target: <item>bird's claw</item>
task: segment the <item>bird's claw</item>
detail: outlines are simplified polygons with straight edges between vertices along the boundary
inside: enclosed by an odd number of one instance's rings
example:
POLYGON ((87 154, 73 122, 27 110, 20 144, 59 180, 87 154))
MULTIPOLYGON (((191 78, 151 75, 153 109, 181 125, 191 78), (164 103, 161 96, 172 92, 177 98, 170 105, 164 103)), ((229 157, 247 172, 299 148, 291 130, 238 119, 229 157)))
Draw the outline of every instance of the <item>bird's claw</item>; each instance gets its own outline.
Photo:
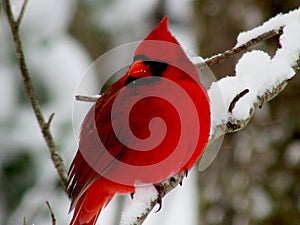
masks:
POLYGON ((162 186, 158 184, 154 184, 154 186, 156 189, 158 193, 157 202, 159 204, 159 208, 154 212, 156 213, 160 211, 162 207, 162 201, 163 195, 164 193, 163 188, 162 186))
MULTIPOLYGON (((188 169, 184 170, 184 174, 186 178, 188 175, 188 170, 186 170, 188 169)), ((179 183, 179 184, 181 187, 183 183, 182 179, 179 183)))
POLYGON ((131 200, 132 198, 133 200, 134 194, 134 192, 130 193, 131 200))

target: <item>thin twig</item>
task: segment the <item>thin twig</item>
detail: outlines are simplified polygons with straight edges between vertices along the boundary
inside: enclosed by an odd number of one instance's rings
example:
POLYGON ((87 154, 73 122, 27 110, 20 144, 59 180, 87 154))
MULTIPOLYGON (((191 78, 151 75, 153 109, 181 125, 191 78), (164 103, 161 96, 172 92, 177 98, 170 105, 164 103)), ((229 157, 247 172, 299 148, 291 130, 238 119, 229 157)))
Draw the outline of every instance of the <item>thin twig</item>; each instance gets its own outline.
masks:
MULTIPOLYGON (((279 27, 281 28, 275 30, 271 30, 258 36, 239 46, 233 48, 222 53, 220 53, 204 60, 205 62, 208 66, 212 66, 218 63, 235 55, 239 53, 243 52, 247 50, 251 47, 261 42, 262 41, 269 39, 277 35, 281 35, 283 32, 283 27, 279 27)), ((200 65, 195 65, 198 66, 200 65)))
POLYGON ((97 97, 93 96, 90 96, 76 95, 75 98, 77 101, 90 102, 95 102, 102 96, 95 96, 97 97))
POLYGON ((18 17, 17 16, 16 25, 19 27, 23 19, 26 8, 29 1, 30 0, 24 0, 23 3, 21 10, 18 17))
POLYGON ((49 118, 47 122, 44 127, 44 129, 49 129, 52 121, 53 121, 54 115, 56 114, 52 113, 49 118))
POLYGON ((231 102, 228 109, 228 110, 231 114, 236 104, 242 97, 248 93, 249 93, 249 89, 246 89, 244 90, 240 93, 235 96, 231 102))
POLYGON ((50 152, 53 163, 57 171, 65 191, 67 186, 67 180, 64 163, 62 159, 57 152, 53 138, 52 134, 51 134, 49 125, 53 117, 53 113, 49 119, 46 123, 34 90, 34 89, 26 63, 19 32, 19 26, 22 21, 23 16, 25 12, 26 7, 28 0, 24 1, 19 17, 15 20, 12 12, 11 5, 9 0, 3 0, 3 8, 6 13, 7 17, 11 30, 14 42, 17 57, 21 73, 23 80, 24 87, 27 95, 29 99, 39 125, 48 148, 50 152))
POLYGON ((49 202, 47 200, 46 203, 48 207, 51 217, 52 223, 52 225, 56 225, 56 219, 52 209, 49 202))

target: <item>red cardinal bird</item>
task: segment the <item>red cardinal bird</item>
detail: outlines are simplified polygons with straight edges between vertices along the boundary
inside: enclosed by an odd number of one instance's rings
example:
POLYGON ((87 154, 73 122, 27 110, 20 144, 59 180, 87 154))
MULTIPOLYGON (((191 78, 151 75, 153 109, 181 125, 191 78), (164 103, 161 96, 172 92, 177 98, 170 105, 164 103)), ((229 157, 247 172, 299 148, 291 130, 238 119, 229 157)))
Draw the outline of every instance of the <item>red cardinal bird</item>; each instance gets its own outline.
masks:
POLYGON ((140 44, 135 51, 133 62, 124 76, 104 92, 87 114, 82 124, 78 151, 70 167, 68 189, 69 196, 72 201, 70 210, 75 209, 70 225, 94 225, 101 211, 111 200, 115 194, 134 193, 136 185, 156 184, 184 171, 189 170, 200 156, 207 143, 210 129, 210 111, 208 98, 204 87, 200 84, 199 75, 195 67, 188 58, 176 39, 172 35, 168 29, 168 21, 166 16, 158 25, 140 44))

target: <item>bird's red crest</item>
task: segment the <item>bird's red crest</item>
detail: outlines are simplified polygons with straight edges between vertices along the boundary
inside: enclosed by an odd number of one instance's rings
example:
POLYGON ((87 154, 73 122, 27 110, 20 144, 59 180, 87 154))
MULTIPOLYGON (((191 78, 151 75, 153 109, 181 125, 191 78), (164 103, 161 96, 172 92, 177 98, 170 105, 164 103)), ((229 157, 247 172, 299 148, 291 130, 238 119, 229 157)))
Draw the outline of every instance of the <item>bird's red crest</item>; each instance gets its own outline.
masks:
POLYGON ((144 40, 155 40, 164 41, 176 44, 178 45, 179 44, 178 42, 171 33, 168 28, 168 17, 164 17, 161 21, 152 31, 144 40))
POLYGON ((164 16, 164 18, 151 32, 141 43, 137 48, 134 55, 143 55, 152 60, 157 60, 166 62, 171 64, 174 63, 178 63, 178 61, 186 61, 186 55, 175 38, 171 33, 168 28, 168 18, 164 16))
POLYGON ((135 57, 142 55, 149 59, 152 61, 156 61, 165 62, 178 68, 186 72, 189 76, 194 78, 195 80, 199 80, 199 76, 197 71, 195 67, 189 59, 177 40, 172 34, 168 28, 168 17, 164 17, 162 20, 151 32, 140 44, 137 48, 134 54, 135 57))

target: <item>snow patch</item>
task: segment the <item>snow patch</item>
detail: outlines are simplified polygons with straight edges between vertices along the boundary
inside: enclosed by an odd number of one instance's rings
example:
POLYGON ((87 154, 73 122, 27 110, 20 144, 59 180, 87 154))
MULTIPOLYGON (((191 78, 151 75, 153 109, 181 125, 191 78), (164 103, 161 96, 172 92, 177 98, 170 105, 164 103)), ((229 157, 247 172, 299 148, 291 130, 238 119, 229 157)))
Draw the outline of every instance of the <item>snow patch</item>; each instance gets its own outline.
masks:
POLYGON ((129 205, 123 212, 120 224, 125 225, 134 224, 137 215, 142 215, 145 210, 146 209, 150 207, 150 203, 156 199, 158 194, 157 191, 153 185, 149 185, 145 186, 140 186, 136 187, 133 200, 130 201, 129 205))
POLYGON ((281 27, 287 25, 288 22, 289 24, 291 20, 300 20, 300 10, 296 9, 286 14, 281 14, 281 13, 276 16, 272 18, 268 21, 262 24, 262 25, 251 30, 240 33, 237 39, 237 43, 235 47, 238 47, 244 44, 254 38, 262 34, 272 30, 278 31, 281 27))

